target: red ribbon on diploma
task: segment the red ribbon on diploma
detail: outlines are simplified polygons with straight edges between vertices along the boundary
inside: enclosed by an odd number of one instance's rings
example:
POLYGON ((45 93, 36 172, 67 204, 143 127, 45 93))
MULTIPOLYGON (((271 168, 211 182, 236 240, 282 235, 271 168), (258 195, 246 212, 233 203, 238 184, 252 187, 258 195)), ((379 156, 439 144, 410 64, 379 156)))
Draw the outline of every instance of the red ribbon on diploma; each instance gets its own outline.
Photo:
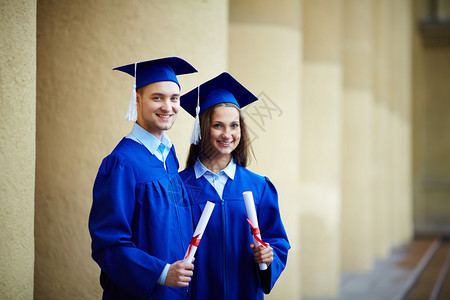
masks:
POLYGON ((264 246, 267 247, 268 245, 268 244, 262 241, 258 236, 259 233, 260 235, 260 231, 259 228, 254 226, 251 221, 251 220, 247 218, 247 220, 251 228, 251 233, 256 240, 264 246))
POLYGON ((195 236, 191 239, 188 250, 188 252, 185 257, 184 259, 186 259, 189 255, 191 252, 193 246, 194 246, 198 247, 201 239, 198 238, 200 234, 199 234, 195 236))

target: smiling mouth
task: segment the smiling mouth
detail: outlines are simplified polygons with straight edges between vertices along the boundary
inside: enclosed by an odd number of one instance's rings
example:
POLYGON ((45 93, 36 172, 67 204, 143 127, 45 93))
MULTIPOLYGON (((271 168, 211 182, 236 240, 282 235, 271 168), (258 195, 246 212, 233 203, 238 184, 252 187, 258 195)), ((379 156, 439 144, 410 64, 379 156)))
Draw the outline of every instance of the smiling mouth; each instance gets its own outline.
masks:
POLYGON ((157 114, 158 117, 164 119, 168 119, 173 115, 165 114, 157 114))
POLYGON ((233 142, 233 141, 228 142, 218 141, 218 143, 222 145, 227 146, 231 145, 233 142))

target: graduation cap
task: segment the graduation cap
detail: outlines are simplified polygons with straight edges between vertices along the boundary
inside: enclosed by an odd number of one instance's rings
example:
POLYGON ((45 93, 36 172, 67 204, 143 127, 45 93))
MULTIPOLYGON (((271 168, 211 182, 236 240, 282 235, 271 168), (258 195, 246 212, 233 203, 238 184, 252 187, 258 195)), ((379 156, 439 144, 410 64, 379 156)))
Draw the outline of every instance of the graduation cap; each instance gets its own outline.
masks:
POLYGON ((117 67, 113 69, 127 73, 135 78, 135 82, 126 118, 127 120, 135 122, 137 118, 136 95, 136 89, 151 83, 161 81, 172 81, 180 85, 177 79, 176 75, 179 75, 197 72, 195 68, 183 59, 176 57, 167 57, 169 58, 164 58, 135 63, 117 67))
POLYGON ((184 95, 181 96, 180 101, 181 106, 191 115, 196 118, 194 126, 194 130, 191 139, 191 144, 197 144, 201 138, 200 133, 200 128, 199 117, 204 111, 213 106, 220 103, 232 103, 241 108, 259 99, 254 95, 228 73, 224 72, 216 77, 200 85, 184 95))

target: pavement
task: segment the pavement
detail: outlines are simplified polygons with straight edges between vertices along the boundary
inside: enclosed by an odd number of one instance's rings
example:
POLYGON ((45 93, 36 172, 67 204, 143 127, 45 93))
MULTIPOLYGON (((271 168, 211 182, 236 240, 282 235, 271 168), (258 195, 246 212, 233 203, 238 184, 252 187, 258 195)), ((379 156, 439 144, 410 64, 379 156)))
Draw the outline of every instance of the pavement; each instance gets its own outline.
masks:
MULTIPOLYGON (((394 248, 388 256, 384 258, 376 260, 372 269, 367 272, 345 272, 341 274, 340 287, 340 292, 336 297, 330 298, 302 298, 302 300, 429 300, 433 287, 437 280, 439 273, 442 273, 442 267, 450 258, 450 245, 435 238, 421 238, 415 240, 408 244, 394 248)), ((434 298, 436 300, 450 299, 449 289, 445 287, 439 295, 434 298)), ((443 286, 448 287, 450 284, 450 276, 446 275, 446 280, 443 286)))

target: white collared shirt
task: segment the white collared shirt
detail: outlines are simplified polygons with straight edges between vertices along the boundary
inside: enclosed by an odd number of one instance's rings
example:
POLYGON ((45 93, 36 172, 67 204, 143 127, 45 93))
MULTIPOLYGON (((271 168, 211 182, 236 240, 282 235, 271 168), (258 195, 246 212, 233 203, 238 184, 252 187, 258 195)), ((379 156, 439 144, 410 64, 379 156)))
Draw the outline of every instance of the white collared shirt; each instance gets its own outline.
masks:
POLYGON ((230 163, 223 169, 216 174, 207 169, 200 161, 201 160, 197 159, 194 165, 194 170, 196 178, 197 179, 203 176, 207 179, 209 183, 213 186, 221 198, 223 198, 223 191, 226 183, 228 179, 234 180, 235 173, 236 169, 236 165, 232 157, 230 163))
POLYGON ((141 144, 147 148, 151 153, 157 157, 160 161, 165 162, 166 159, 171 147, 172 147, 172 143, 165 133, 162 134, 161 141, 153 135, 136 123, 134 123, 132 131, 125 138, 129 138, 141 144), (158 149, 161 143, 164 145, 164 151, 161 153, 158 149))

